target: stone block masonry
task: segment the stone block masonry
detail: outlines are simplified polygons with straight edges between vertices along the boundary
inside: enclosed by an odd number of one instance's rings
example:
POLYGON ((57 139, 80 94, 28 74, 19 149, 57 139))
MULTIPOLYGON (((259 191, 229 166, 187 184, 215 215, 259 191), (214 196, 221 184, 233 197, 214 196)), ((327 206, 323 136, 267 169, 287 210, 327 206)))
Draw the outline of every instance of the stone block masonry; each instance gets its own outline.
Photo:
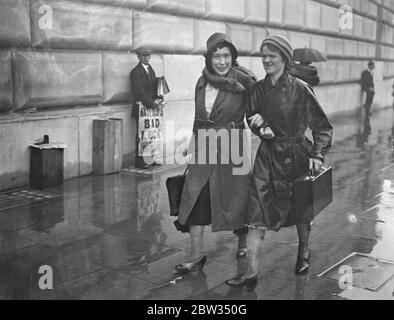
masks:
MULTIPOLYGON (((136 123, 131 118, 131 96, 129 72, 138 62, 134 51, 143 46, 150 47, 153 51, 151 63, 158 76, 165 75, 171 91, 167 96, 166 120, 174 122, 178 131, 190 132, 194 114, 194 87, 204 65, 205 42, 212 32, 224 32, 231 36, 240 53, 239 62, 250 69, 260 78, 265 76, 259 53, 261 42, 268 34, 281 34, 289 38, 295 47, 313 47, 327 54, 329 62, 316 64, 322 81, 316 91, 324 109, 330 115, 345 111, 351 112, 361 107, 359 78, 369 58, 377 61, 376 80, 380 87, 390 89, 394 78, 394 2, 387 0, 375 1, 367 0, 125 0, 0 0, 0 148, 5 151, 1 153, 0 190, 26 185, 28 177, 28 143, 49 133, 52 139, 65 142, 70 148, 65 149, 65 177, 69 178, 92 173, 92 122, 96 119, 121 118, 123 122, 123 163, 130 164, 134 156, 136 123), (341 29, 339 7, 345 3, 353 8, 353 26, 348 29, 341 29)), ((376 91, 376 100, 381 107, 391 104, 391 96, 384 89, 376 91)))

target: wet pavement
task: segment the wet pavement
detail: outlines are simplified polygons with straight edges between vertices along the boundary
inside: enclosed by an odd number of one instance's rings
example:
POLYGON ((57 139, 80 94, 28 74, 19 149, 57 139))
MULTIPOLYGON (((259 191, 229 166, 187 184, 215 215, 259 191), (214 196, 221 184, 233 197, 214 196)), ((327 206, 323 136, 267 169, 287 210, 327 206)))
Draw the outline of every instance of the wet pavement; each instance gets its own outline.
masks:
MULTIPOLYGON (((90 176, 68 180, 61 186, 45 190, 52 198, 38 202, 30 201, 0 209, 0 299, 124 299, 217 300, 338 299, 394 299, 394 279, 391 275, 393 268, 384 269, 385 282, 375 290, 360 288, 348 278, 320 275, 352 253, 357 252, 394 262, 394 111, 390 108, 376 113, 367 120, 362 116, 334 120, 334 145, 326 161, 333 166, 334 202, 316 218, 311 236, 312 259, 309 274, 305 276, 294 276, 297 248, 297 237, 295 227, 284 229, 277 233, 269 232, 264 243, 258 286, 252 291, 230 288, 223 283, 236 272, 236 237, 230 232, 212 233, 208 227, 204 236, 204 250, 208 255, 208 261, 202 273, 189 275, 173 284, 172 268, 185 259, 189 245, 187 235, 177 232, 173 225, 174 218, 169 216, 168 201, 165 185, 166 177, 183 172, 183 166, 153 175, 126 172, 102 177, 90 176), (42 276, 38 270, 45 265, 51 267, 53 272, 53 290, 40 290, 39 283, 42 276)), ((369 281, 382 280, 381 273, 375 271, 365 277, 369 281)), ((257 146, 258 140, 253 140, 253 147, 257 146)))

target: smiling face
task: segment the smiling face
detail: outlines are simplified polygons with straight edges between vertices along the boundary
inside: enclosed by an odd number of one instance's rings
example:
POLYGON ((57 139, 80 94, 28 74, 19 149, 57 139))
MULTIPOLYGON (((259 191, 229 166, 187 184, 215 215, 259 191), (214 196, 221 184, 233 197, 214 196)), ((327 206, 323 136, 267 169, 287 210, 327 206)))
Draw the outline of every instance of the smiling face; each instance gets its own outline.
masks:
POLYGON ((231 68, 232 64, 232 56, 229 48, 228 47, 224 47, 220 49, 219 48, 213 53, 212 58, 212 68, 216 74, 220 76, 224 76, 227 75, 231 68))
POLYGON ((265 70, 268 75, 273 76, 277 75, 282 74, 284 70, 286 65, 285 60, 282 56, 279 51, 270 49, 269 46, 265 45, 264 47, 263 45, 261 52, 263 65, 265 70))

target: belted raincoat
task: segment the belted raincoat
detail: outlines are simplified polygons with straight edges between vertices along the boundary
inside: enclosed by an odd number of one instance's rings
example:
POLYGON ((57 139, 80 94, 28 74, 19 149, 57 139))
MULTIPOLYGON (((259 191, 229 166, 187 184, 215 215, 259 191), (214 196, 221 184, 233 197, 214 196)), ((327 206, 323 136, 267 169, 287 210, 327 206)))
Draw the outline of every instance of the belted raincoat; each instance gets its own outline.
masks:
MULTIPOLYGON (((255 84, 252 91, 248 108, 248 117, 259 112, 265 121, 265 126, 270 126, 276 137, 268 141, 263 138, 258 149, 249 188, 250 193, 248 204, 247 221, 248 225, 261 227, 277 231, 281 228, 295 224, 295 211, 293 194, 294 180, 308 172, 309 166, 309 158, 321 158, 324 162, 324 157, 331 145, 333 129, 317 99, 311 87, 303 81, 294 77, 285 71, 274 85, 269 76, 255 84), (311 130, 313 142, 306 136, 307 128, 311 130)), ((258 135, 257 128, 254 132, 258 135)))
POLYGON ((248 186, 251 168, 250 163, 250 148, 244 144, 242 139, 248 94, 255 81, 248 75, 232 68, 226 78, 233 79, 234 88, 241 84, 242 90, 232 90, 228 88, 220 88, 219 92, 209 117, 205 105, 205 90, 208 80, 204 75, 198 80, 195 91, 195 117, 193 131, 194 137, 193 142, 194 146, 190 148, 193 153, 193 159, 186 177, 182 195, 178 221, 181 225, 185 224, 204 186, 209 183, 212 226, 212 232, 235 230, 245 228, 248 193, 248 186), (226 131, 228 136, 220 139, 214 154, 217 163, 212 165, 212 159, 208 162, 199 160, 199 155, 204 149, 208 158, 209 152, 209 147, 213 140, 201 139, 199 142, 198 135, 209 129, 213 132, 226 131), (236 147, 233 153, 243 157, 243 163, 239 163, 232 155, 231 150, 236 147))

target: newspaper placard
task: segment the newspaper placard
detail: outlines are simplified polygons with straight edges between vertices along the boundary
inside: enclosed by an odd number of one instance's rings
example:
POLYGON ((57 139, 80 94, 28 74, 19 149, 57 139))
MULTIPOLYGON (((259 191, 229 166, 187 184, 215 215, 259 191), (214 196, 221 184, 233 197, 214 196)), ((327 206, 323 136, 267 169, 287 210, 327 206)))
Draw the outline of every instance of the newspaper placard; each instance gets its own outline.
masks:
POLYGON ((163 118, 163 109, 161 108, 155 109, 147 108, 141 103, 139 103, 139 110, 138 133, 138 155, 142 157, 152 157, 154 162, 158 164, 162 164, 163 152, 163 141, 162 124, 164 123, 163 118))

